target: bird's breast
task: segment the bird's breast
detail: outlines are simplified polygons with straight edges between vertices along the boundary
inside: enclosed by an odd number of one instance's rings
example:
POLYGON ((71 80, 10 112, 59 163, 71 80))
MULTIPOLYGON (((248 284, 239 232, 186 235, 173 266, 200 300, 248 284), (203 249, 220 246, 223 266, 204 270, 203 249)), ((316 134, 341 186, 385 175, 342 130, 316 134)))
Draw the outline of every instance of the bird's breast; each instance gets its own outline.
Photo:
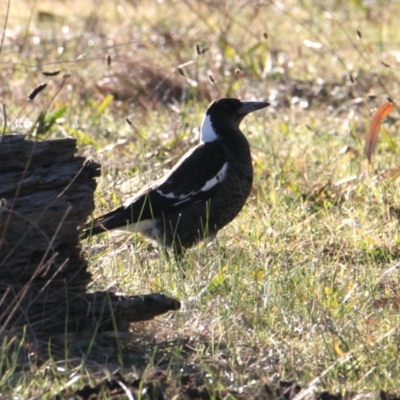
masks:
POLYGON ((228 168, 228 172, 226 178, 217 193, 210 199, 209 210, 210 225, 215 227, 217 231, 226 225, 234 219, 242 209, 251 191, 253 177, 249 170, 244 173, 228 168))

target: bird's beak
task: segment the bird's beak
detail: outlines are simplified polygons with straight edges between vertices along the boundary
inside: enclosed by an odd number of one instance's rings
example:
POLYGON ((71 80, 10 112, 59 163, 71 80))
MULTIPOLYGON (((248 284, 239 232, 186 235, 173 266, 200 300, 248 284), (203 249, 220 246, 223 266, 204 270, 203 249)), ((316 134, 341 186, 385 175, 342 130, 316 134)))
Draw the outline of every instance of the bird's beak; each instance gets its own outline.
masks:
POLYGON ((239 116, 244 116, 250 113, 266 107, 270 105, 268 102, 264 102, 246 101, 241 101, 241 105, 238 111, 239 116))

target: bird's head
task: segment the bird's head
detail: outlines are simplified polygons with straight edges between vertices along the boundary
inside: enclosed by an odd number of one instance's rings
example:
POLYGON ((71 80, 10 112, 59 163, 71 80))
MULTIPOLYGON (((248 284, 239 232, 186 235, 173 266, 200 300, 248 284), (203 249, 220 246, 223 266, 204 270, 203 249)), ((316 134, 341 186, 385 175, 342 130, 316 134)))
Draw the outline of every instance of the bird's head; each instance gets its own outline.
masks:
POLYGON ((221 136, 225 133, 229 134, 229 130, 233 128, 239 128, 240 123, 246 115, 254 111, 267 107, 270 104, 266 102, 246 101, 242 101, 234 98, 222 98, 211 103, 207 111, 201 127, 201 142, 211 142, 221 138, 221 136))

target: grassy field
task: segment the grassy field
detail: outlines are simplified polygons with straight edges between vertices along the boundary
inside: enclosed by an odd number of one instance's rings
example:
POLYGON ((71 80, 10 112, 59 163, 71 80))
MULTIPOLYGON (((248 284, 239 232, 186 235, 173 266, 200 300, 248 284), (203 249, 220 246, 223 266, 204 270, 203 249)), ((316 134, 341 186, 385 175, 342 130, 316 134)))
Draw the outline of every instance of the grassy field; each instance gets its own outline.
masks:
MULTIPOLYGON (((113 289, 133 295, 159 291, 182 300, 182 310, 133 327, 114 341, 117 332, 90 338, 89 351, 83 342, 66 342, 61 353, 36 363, 21 356, 28 340, 19 334, 2 342, 0 398, 28 399, 70 395, 86 384, 94 385, 118 370, 125 377, 143 376, 152 379, 156 370, 166 376, 165 398, 190 398, 182 388, 190 379, 206 398, 252 398, 266 394, 265 382, 277 388, 282 381, 295 381, 312 392, 352 393, 375 398, 380 390, 394 392, 400 388, 399 235, 400 201, 397 136, 399 121, 397 109, 385 120, 371 166, 366 160, 363 144, 376 108, 391 99, 396 103, 399 94, 400 28, 398 21, 399 1, 269 1, 243 0, 86 1, 11 1, 1 9, 0 97, 7 110, 7 131, 39 135, 45 139, 75 136, 82 154, 103 164, 96 194, 97 215, 114 208, 149 181, 163 175, 198 139, 199 125, 210 100, 226 96, 270 101, 271 107, 247 117, 241 126, 251 144, 255 174, 253 191, 240 215, 210 244, 202 244, 188 251, 184 261, 186 278, 179 266, 156 246, 138 235, 104 234, 85 244, 94 278, 89 290, 113 289), (29 93, 43 81, 49 85, 34 101, 26 101, 29 93), (42 111, 48 112, 42 132, 34 131, 42 111), (43 72, 61 71, 57 76, 44 76, 43 72)), ((112 398, 105 389, 100 398, 112 398)), ((142 392, 142 398, 152 398, 150 394, 142 392)))

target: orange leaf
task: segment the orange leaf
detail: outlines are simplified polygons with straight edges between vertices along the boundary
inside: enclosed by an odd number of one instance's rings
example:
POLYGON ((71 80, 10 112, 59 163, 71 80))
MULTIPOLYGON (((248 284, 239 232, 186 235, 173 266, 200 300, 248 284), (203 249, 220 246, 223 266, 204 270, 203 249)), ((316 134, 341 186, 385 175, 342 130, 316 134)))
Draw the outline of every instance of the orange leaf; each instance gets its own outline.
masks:
POLYGON ((375 150, 378 137, 382 121, 390 114, 393 109, 394 105, 392 102, 387 102, 378 108, 374 116, 365 142, 365 146, 364 150, 368 160, 371 164, 373 154, 375 150))

